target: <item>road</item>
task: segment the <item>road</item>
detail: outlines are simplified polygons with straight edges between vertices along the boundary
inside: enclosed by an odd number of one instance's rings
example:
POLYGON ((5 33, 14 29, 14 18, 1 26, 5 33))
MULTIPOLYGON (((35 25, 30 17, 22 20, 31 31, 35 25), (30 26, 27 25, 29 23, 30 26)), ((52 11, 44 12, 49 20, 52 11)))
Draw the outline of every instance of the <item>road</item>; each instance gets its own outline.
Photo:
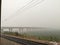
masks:
POLYGON ((41 43, 28 40, 18 38, 9 36, 3 35, 1 35, 1 37, 9 40, 13 41, 17 43, 19 43, 23 45, 47 45, 49 44, 45 44, 41 43))

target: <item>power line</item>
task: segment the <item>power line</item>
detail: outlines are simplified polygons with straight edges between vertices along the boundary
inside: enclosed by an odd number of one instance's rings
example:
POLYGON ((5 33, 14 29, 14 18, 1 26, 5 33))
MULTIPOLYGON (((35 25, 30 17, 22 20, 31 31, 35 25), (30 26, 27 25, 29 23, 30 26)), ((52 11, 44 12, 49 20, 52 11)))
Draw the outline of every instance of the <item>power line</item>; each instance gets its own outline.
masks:
POLYGON ((6 20, 9 19, 8 20, 16 16, 17 16, 17 14, 21 13, 20 14, 24 11, 26 11, 26 10, 31 8, 43 2, 45 0, 31 0, 30 2, 18 10, 15 14, 16 15, 11 15, 10 17, 4 20, 4 21, 8 21, 6 20))
POLYGON ((31 0, 29 3, 22 7, 18 10, 16 12, 14 16, 14 14, 7 18, 2 21, 3 23, 3 21, 7 21, 7 19, 10 19, 15 16, 18 11, 19 13, 19 10, 24 8, 24 7, 28 5, 35 0, 31 0))

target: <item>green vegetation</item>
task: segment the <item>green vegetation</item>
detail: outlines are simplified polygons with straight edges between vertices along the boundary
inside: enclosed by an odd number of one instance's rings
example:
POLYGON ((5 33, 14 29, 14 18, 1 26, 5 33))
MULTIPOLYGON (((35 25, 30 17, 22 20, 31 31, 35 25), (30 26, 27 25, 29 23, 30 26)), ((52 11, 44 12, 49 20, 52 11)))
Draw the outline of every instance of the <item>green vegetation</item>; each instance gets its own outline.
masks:
POLYGON ((16 32, 9 32, 5 31, 4 34, 13 35, 17 36, 20 35, 16 32))
POLYGON ((40 40, 46 40, 51 41, 55 41, 59 42, 60 40, 58 37, 50 36, 41 36, 37 38, 40 40))
POLYGON ((42 40, 55 41, 60 42, 60 36, 59 35, 55 35, 51 34, 52 35, 47 34, 47 35, 38 34, 38 33, 35 35, 32 34, 34 33, 26 33, 20 34, 16 32, 4 32, 4 34, 12 35, 17 36, 24 37, 22 38, 26 37, 24 38, 30 38, 42 40))

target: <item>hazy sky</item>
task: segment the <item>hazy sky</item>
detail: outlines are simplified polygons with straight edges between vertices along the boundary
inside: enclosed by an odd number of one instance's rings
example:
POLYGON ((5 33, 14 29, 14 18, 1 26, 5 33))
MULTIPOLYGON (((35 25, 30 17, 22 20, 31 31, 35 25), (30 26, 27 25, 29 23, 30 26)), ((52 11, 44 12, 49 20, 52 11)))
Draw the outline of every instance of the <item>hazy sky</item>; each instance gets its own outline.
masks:
MULTIPOLYGON (((45 0, 41 3, 28 9, 27 8, 23 9, 19 9, 22 7, 31 1, 32 0, 2 0, 2 16, 0 17, 2 17, 1 21, 1 25, 6 27, 7 25, 7 27, 10 26, 14 26, 18 27, 16 26, 22 27, 20 26, 24 27, 22 26, 26 27, 24 26, 29 27, 27 26, 32 27, 44 27, 55 28, 60 29, 60 0, 45 0), (22 10, 22 12, 20 11, 18 10, 22 10), (11 18, 11 16, 12 16, 12 17, 11 18), (9 17, 10 17, 10 18, 9 19, 9 17), (5 21, 5 19, 6 19, 6 20, 5 21)), ((35 3, 36 3, 36 2, 35 1, 35 3)))

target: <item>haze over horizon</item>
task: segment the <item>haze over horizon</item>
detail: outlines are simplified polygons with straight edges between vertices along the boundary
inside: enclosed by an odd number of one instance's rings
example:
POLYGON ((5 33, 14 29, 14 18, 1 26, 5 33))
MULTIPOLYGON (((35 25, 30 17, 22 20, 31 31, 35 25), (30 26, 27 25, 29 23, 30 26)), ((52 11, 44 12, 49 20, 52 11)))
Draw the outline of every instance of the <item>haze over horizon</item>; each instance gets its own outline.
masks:
MULTIPOLYGON (((14 26, 14 27, 47 27, 48 28, 60 29, 60 0, 45 0, 42 3, 40 3, 35 6, 33 6, 34 3, 32 3, 32 7, 29 7, 29 8, 28 7, 20 11, 19 10, 22 7, 29 3, 30 1, 32 1, 32 0, 2 0, 2 16, 1 16, 1 26, 4 26, 4 27, 13 27, 14 26), (4 20, 4 19, 7 19, 7 20, 4 20), (13 17, 12 15, 14 15, 13 17), (12 16, 11 18, 10 16, 12 16), (21 12, 21 11, 23 11, 21 12), (17 11, 18 11, 18 12, 17 11), (10 17, 10 18, 9 18, 10 17)), ((38 2, 38 1, 37 1, 38 2)), ((35 2, 36 3, 36 2, 35 2)))

